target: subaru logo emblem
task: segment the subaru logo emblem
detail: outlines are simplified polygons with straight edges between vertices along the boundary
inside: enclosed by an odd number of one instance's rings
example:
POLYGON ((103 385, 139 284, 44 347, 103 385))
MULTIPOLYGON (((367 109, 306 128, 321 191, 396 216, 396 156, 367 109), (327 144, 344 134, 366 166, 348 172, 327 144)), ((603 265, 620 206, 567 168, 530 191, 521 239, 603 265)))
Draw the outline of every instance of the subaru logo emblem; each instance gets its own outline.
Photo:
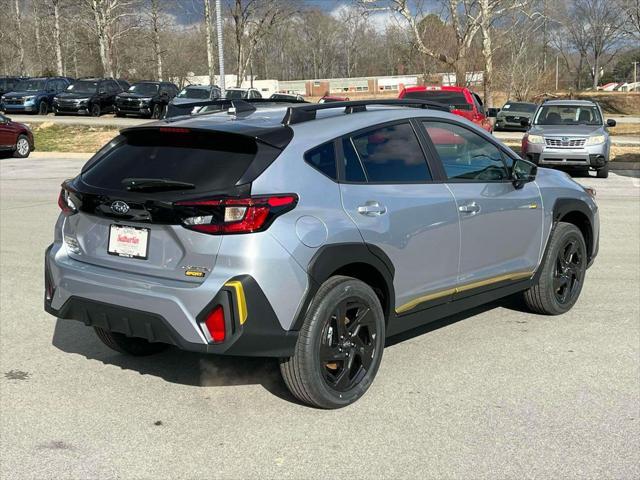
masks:
POLYGON ((563 142, 568 142, 569 140, 569 138, 567 137, 562 137, 561 140, 563 142))
POLYGON ((126 202, 118 200, 113 202, 110 207, 113 212, 123 215, 127 213, 130 209, 129 205, 126 202))

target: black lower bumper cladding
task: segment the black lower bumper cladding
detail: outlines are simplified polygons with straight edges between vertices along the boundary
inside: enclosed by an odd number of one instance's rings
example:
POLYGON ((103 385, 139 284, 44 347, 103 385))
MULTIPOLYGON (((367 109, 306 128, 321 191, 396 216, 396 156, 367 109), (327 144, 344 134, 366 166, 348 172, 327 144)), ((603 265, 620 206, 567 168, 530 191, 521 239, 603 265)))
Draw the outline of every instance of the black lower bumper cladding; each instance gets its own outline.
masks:
MULTIPOLYGON (((241 282, 244 290, 247 310, 247 317, 244 323, 240 325, 235 289, 224 287, 198 317, 198 321, 205 317, 212 307, 220 304, 224 309, 228 324, 227 338, 221 344, 204 344, 188 342, 160 315, 79 297, 72 296, 57 310, 51 307, 51 302, 45 295, 45 311, 59 318, 81 321, 87 326, 98 327, 111 332, 120 333, 130 337, 142 338, 149 341, 170 344, 184 350, 206 353, 245 356, 274 357, 288 357, 292 355, 297 339, 298 332, 283 330, 271 306, 255 280, 249 276, 241 276, 233 279, 241 282)), ((44 275, 50 277, 46 262, 44 275)))

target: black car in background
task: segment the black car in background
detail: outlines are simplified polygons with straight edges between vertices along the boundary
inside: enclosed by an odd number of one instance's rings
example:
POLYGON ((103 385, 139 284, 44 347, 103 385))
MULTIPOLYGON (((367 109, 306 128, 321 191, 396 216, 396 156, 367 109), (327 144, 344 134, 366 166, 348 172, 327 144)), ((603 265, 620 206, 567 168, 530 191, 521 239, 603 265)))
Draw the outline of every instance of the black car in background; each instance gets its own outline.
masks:
POLYGON ((128 83, 121 80, 116 80, 109 78, 84 78, 78 80, 71 85, 63 92, 55 96, 53 100, 53 110, 56 115, 65 114, 77 114, 84 115, 99 116, 103 113, 113 112, 116 96, 128 88, 128 83))
POLYGON ((125 116, 129 114, 153 118, 162 118, 170 101, 177 95, 178 89, 175 84, 168 82, 143 81, 132 84, 127 91, 116 96, 115 105, 115 114, 119 117, 125 116))

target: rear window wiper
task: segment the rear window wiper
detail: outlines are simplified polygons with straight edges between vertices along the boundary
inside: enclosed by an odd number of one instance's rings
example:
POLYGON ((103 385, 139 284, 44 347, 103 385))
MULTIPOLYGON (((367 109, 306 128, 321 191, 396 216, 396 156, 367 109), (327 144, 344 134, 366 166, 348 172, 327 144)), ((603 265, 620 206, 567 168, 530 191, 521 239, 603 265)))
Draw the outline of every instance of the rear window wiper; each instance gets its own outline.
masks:
POLYGON ((195 185, 192 183, 160 178, 126 178, 121 181, 121 183, 128 191, 153 190, 179 190, 194 189, 195 185))

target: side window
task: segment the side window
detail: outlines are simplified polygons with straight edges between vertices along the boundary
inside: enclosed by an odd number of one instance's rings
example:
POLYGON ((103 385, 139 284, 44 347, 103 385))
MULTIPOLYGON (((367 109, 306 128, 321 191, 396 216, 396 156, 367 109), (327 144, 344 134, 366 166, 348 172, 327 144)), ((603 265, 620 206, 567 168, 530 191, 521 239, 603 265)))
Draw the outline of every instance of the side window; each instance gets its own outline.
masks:
POLYGON ((484 107, 482 101, 478 95, 474 93, 472 95, 477 109, 480 114, 485 115, 484 107))
POLYGON ((463 127, 449 123, 433 121, 425 121, 423 124, 437 151, 442 162, 448 179, 455 180, 488 181, 501 181, 510 178, 504 162, 502 153, 495 145, 476 133, 463 127))
POLYGON ((111 93, 113 93, 119 91, 119 89, 118 85, 114 80, 113 82, 112 80, 107 82, 107 91, 111 93))
POLYGON ((364 168, 369 182, 385 182, 394 183, 417 182, 432 180, 424 155, 412 126, 408 123, 401 123, 370 130, 362 134, 354 135, 351 140, 358 156, 364 168))
POLYGON ((367 180, 363 167, 353 145, 351 138, 343 138, 342 143, 342 148, 344 157, 343 159, 345 175, 345 180, 349 182, 366 182, 367 180))
POLYGON ((337 178, 336 173, 336 162, 335 151, 333 141, 319 146, 309 151, 304 155, 305 161, 318 170, 334 180, 337 178))

